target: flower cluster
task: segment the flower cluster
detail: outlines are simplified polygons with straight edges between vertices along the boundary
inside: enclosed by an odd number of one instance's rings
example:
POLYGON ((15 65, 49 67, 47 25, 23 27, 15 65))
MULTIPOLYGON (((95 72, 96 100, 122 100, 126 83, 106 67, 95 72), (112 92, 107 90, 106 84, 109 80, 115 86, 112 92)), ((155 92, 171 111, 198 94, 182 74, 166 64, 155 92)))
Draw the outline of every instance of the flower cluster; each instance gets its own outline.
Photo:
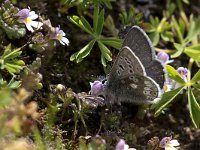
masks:
MULTIPOLYGON (((34 28, 35 29, 37 30, 42 28, 43 24, 42 22, 36 21, 35 21, 39 16, 34 12, 36 11, 31 11, 30 8, 25 8, 21 10, 15 15, 18 17, 18 22, 21 23, 25 24, 26 27, 29 31, 34 32, 34 28)), ((59 28, 61 27, 55 27, 54 29, 54 33, 51 33, 50 37, 51 39, 55 39, 59 41, 62 45, 69 45, 69 40, 64 36, 67 35, 63 32, 64 31, 59 28)))

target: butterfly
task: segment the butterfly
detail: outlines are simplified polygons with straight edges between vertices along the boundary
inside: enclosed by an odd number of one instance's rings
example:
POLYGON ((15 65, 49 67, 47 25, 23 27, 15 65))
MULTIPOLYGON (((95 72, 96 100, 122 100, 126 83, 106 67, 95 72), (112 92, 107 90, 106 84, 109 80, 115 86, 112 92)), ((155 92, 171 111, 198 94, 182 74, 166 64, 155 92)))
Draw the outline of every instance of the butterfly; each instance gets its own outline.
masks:
MULTIPOLYGON (((155 99, 161 96, 161 89, 164 85, 165 77, 164 67, 160 61, 156 59, 156 56, 152 45, 150 40, 146 34, 141 28, 137 26, 133 26, 126 35, 121 49, 115 60, 108 77, 106 82, 103 84, 103 96, 106 102, 112 103, 131 102, 129 103, 140 104, 153 103, 155 99)), ((101 91, 96 93, 102 93, 101 91)))

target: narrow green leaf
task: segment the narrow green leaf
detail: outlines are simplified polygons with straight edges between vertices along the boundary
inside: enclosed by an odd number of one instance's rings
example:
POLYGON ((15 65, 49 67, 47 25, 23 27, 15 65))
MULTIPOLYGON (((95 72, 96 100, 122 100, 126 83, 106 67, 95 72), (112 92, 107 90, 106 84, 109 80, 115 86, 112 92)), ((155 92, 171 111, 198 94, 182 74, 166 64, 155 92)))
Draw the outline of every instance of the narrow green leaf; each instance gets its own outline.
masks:
POLYGON ((192 92, 191 88, 188 88, 188 106, 190 114, 191 119, 195 127, 198 128, 200 127, 200 107, 197 101, 196 102, 196 98, 195 98, 193 93, 192 92))
POLYGON ((194 23, 193 25, 191 22, 190 29, 187 36, 184 40, 184 43, 188 43, 189 42, 199 34, 200 28, 200 19, 198 18, 194 23))
POLYGON ((11 52, 11 44, 10 44, 8 45, 7 45, 2 56, 3 57, 7 55, 11 52))
POLYGON ((17 81, 13 80, 16 78, 13 77, 8 84, 9 89, 16 89, 20 87, 21 83, 21 81, 17 81))
POLYGON ((199 79, 200 81, 200 70, 198 70, 198 71, 193 77, 191 80, 192 83, 196 83, 199 79))
POLYGON ((185 33, 185 24, 182 18, 179 18, 178 22, 179 20, 179 28, 182 35, 186 34, 185 33))
POLYGON ((184 53, 188 54, 187 55, 195 60, 200 61, 200 44, 198 44, 193 46, 187 47, 185 48, 184 53))
POLYGON ((12 74, 17 72, 16 68, 10 67, 9 65, 5 65, 6 70, 11 74, 12 74))
POLYGON ((200 84, 193 84, 192 86, 198 90, 200 90, 200 84))
POLYGON ((177 51, 170 56, 173 58, 174 58, 178 57, 182 54, 185 47, 183 45, 176 43, 174 43, 174 47, 175 47, 177 51))
POLYGON ((67 17, 69 21, 70 21, 76 25, 80 27, 79 23, 80 17, 73 15, 75 16, 69 16, 67 17))
POLYGON ((85 19, 84 17, 72 16, 73 17, 68 16, 67 18, 73 23, 79 27, 86 32, 92 35, 93 35, 93 30, 90 25, 85 19))
POLYGON ((98 36, 101 34, 103 28, 104 22, 104 10, 103 8, 99 14, 97 27, 96 30, 97 31, 95 31, 98 36))
POLYGON ((100 49, 103 56, 109 61, 113 60, 112 59, 111 55, 112 57, 112 53, 110 51, 102 42, 98 41, 98 45, 100 49))
POLYGON ((76 59, 76 55, 79 53, 78 52, 74 53, 74 54, 70 56, 70 61, 74 61, 76 59))
POLYGON ((111 37, 107 37, 109 38, 101 38, 100 40, 103 44, 108 45, 117 49, 120 49, 122 45, 122 40, 117 38, 111 37))
POLYGON ((166 69, 168 74, 170 78, 184 85, 185 83, 185 82, 181 77, 179 73, 171 66, 170 65, 166 65, 166 69))
POLYGON ((172 16, 172 20, 173 26, 175 29, 178 35, 179 41, 179 43, 183 44, 184 42, 183 41, 182 28, 180 28, 180 27, 174 16, 172 16))
POLYGON ((184 88, 184 86, 183 86, 179 88, 168 92, 165 92, 162 96, 161 100, 160 100, 155 104, 153 104, 151 108, 154 109, 155 109, 155 116, 157 116, 162 112, 164 108, 168 107, 168 106, 175 98, 184 88))
POLYGON ((107 66, 105 58, 102 54, 101 57, 101 62, 104 67, 106 67, 107 66))
POLYGON ((81 17, 81 21, 83 25, 83 26, 85 29, 86 30, 91 34, 95 33, 94 32, 94 31, 88 21, 82 16, 81 17))
POLYGON ((93 27, 95 32, 97 31, 98 19, 99 19, 98 15, 99 17, 99 3, 96 1, 94 1, 94 8, 93 21, 93 27))
POLYGON ((21 55, 22 51, 21 52, 21 48, 20 48, 13 50, 13 51, 6 55, 5 54, 3 58, 6 59, 12 59, 17 57, 21 55))
POLYGON ((158 32, 151 32, 149 35, 150 38, 152 42, 153 46, 156 46, 158 43, 160 39, 160 36, 158 32))
POLYGON ((91 41, 78 52, 76 56, 76 59, 81 59, 82 61, 84 57, 85 58, 88 54, 89 55, 92 48, 93 48, 94 44, 96 41, 97 40, 93 40, 91 41))

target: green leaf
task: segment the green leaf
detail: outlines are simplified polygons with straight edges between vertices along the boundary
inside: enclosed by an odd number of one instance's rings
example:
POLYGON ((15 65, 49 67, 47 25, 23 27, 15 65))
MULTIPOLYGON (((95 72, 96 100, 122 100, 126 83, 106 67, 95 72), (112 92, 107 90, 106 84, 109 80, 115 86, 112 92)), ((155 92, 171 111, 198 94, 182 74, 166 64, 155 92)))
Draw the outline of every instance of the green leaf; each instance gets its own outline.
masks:
POLYGON ((179 88, 168 92, 165 92, 162 96, 161 100, 160 100, 155 104, 154 104, 150 107, 153 109, 155 109, 155 116, 158 116, 163 110, 165 108, 172 102, 175 98, 184 88, 184 86, 183 86, 179 88))
POLYGON ((102 53, 101 55, 101 62, 104 67, 106 67, 107 63, 106 65, 106 60, 104 56, 103 55, 102 53))
POLYGON ((98 18, 98 22, 97 26, 96 31, 95 31, 97 35, 100 35, 102 31, 104 23, 104 10, 103 8, 99 14, 98 18))
POLYGON ((100 49, 102 54, 108 61, 112 61, 112 56, 111 58, 112 54, 110 51, 102 42, 98 41, 98 45, 100 49))
POLYGON ((84 28, 86 28, 84 29, 88 31, 88 33, 93 34, 94 32, 94 31, 88 21, 82 16, 81 17, 81 21, 83 25, 84 28))
POLYGON ((196 19, 198 20, 195 20, 194 24, 191 23, 189 30, 189 31, 186 38, 184 39, 184 43, 188 43, 189 42, 195 37, 199 34, 200 28, 200 18, 196 19))
POLYGON ((185 33, 185 24, 182 18, 179 18, 178 22, 179 20, 179 28, 182 35, 186 34, 185 33))
POLYGON ((188 88, 188 106, 190 114, 191 119, 195 127, 198 128, 200 127, 200 107, 194 96, 193 92, 192 92, 191 88, 188 88))
POLYGON ((200 81, 200 70, 198 70, 198 71, 193 77, 191 80, 191 84, 192 82, 193 84, 197 82, 199 79, 200 81))
POLYGON ((171 66, 170 65, 166 65, 166 69, 169 77, 174 80, 184 85, 185 83, 185 82, 181 77, 179 73, 171 66))
POLYGON ((193 84, 192 86, 198 90, 200 90, 200 84, 193 84))
POLYGON ((21 55, 22 51, 21 52, 21 48, 20 48, 13 50, 13 51, 6 55, 3 55, 3 59, 12 59, 17 57, 21 55))
POLYGON ((99 13, 99 3, 96 1, 94 1, 94 8, 93 21, 93 26, 95 33, 97 30, 98 21, 99 17, 98 19, 99 13))
POLYGON ((161 36, 164 41, 169 41, 173 42, 174 41, 173 37, 173 33, 169 31, 166 31, 162 33, 161 36))
MULTIPOLYGON (((96 41, 97 40, 93 40, 91 41, 79 51, 76 55, 76 59, 79 60, 81 60, 82 62, 83 58, 84 58, 90 54, 92 47, 93 49, 94 44, 96 41)), ((79 62, 81 61, 77 61, 79 62)))
POLYGON ((158 43, 160 39, 160 36, 158 32, 151 32, 149 35, 150 38, 152 42, 153 46, 156 46, 158 43))
POLYGON ((21 83, 21 81, 17 81, 13 80, 16 78, 13 77, 10 81, 7 86, 10 88, 8 89, 16 89, 20 87, 21 83))
POLYGON ((120 49, 122 45, 122 40, 117 38, 109 37, 107 38, 101 38, 100 40, 103 44, 108 45, 117 49, 120 49))
POLYGON ((183 40, 182 27, 180 27, 174 16, 172 16, 172 20, 173 26, 175 29, 177 33, 179 40, 179 41, 182 45, 184 42, 183 40))
POLYGON ((75 60, 78 53, 77 51, 76 54, 75 52, 72 56, 71 54, 70 61, 74 61, 75 60))
POLYGON ((93 30, 90 25, 84 17, 72 16, 73 17, 68 16, 67 18, 73 23, 79 27, 86 32, 92 35, 93 35, 94 31, 93 33, 93 30))
POLYGON ((171 58, 175 58, 180 56, 182 54, 185 47, 183 45, 176 43, 174 43, 174 47, 175 47, 177 51, 171 55, 171 58))
POLYGON ((200 44, 198 44, 193 46, 187 47, 185 48, 184 53, 188 54, 187 55, 195 60, 200 61, 200 44))

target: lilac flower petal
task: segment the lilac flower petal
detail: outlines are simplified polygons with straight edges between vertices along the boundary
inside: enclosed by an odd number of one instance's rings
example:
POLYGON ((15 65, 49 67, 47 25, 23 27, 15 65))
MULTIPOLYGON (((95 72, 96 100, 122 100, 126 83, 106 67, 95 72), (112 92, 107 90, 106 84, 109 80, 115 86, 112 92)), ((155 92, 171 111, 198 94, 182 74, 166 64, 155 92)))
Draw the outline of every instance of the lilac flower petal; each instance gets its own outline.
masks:
POLYGON ((23 9, 19 11, 16 15, 17 16, 22 17, 26 17, 26 19, 29 15, 30 10, 28 9, 23 9))
POLYGON ((59 30, 57 34, 59 34, 63 36, 67 35, 62 31, 64 30, 59 30))
POLYGON ((159 52, 157 55, 157 59, 161 61, 163 63, 167 63, 165 62, 169 61, 169 55, 167 53, 163 52, 159 52))
POLYGON ((115 150, 124 150, 125 146, 125 141, 122 139, 120 139, 116 146, 115 150))
POLYGON ((103 88, 103 83, 102 82, 97 80, 98 81, 94 81, 93 83, 90 82, 91 87, 90 94, 93 95, 97 96, 101 93, 103 92, 104 86, 103 88))
POLYGON ((180 66, 177 70, 180 74, 185 76, 189 73, 188 72, 187 68, 181 67, 180 66))

